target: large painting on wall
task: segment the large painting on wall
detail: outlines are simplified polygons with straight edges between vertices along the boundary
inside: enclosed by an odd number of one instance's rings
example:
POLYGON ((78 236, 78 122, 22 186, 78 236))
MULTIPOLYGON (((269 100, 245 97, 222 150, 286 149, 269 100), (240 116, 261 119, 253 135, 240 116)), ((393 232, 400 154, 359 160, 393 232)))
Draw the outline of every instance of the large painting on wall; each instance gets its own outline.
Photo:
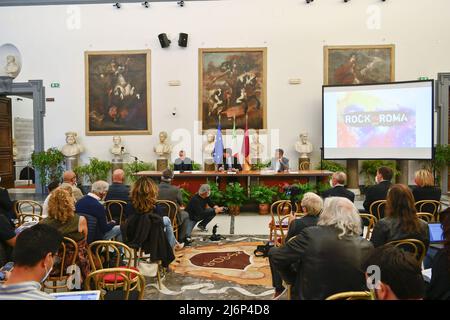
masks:
POLYGON ((86 135, 143 134, 151 134, 151 107, 150 84, 150 50, 141 51, 115 51, 85 52, 86 102, 86 135))
POLYGON ((217 128, 219 116, 221 120, 222 129, 233 129, 234 118, 236 122, 236 128, 245 128, 246 115, 248 115, 248 129, 267 129, 266 113, 266 98, 266 70, 267 48, 233 48, 231 49, 199 49, 199 119, 202 123, 202 129, 207 130, 213 128, 217 128))
POLYGON ((340 85, 363 84, 391 82, 395 81, 394 77, 395 45, 375 45, 371 46, 324 46, 324 84, 333 85, 340 85))

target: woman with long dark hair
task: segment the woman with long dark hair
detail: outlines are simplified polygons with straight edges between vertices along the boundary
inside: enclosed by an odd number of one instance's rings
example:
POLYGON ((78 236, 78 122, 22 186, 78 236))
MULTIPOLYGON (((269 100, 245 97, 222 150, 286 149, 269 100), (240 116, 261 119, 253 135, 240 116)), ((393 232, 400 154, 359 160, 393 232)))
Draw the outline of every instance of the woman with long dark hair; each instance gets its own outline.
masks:
POLYGON ((429 233, 428 226, 426 222, 418 218, 414 202, 414 198, 411 191, 407 186, 400 184, 395 184, 390 187, 387 195, 385 211, 385 218, 381 219, 375 226, 372 234, 371 241, 376 248, 392 241, 407 239, 416 239, 422 241, 427 249, 429 245, 429 233))

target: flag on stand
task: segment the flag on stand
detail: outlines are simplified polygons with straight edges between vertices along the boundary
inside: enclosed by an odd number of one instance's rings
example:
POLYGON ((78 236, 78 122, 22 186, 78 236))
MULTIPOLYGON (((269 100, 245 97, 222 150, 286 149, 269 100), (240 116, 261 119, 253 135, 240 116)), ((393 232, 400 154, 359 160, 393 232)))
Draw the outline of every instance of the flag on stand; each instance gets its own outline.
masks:
POLYGON ((236 131, 236 127, 235 114, 233 117, 233 121, 232 138, 232 156, 234 157, 238 157, 239 155, 238 148, 237 135, 236 131))
POLYGON ((251 170, 250 151, 250 143, 248 127, 248 115, 246 115, 246 122, 245 127, 244 138, 241 152, 244 159, 243 164, 243 171, 247 171, 251 170))
POLYGON ((223 144, 223 140, 221 130, 220 116, 218 126, 216 138, 215 145, 213 153, 214 160, 215 164, 223 164, 223 151, 224 147, 223 144))

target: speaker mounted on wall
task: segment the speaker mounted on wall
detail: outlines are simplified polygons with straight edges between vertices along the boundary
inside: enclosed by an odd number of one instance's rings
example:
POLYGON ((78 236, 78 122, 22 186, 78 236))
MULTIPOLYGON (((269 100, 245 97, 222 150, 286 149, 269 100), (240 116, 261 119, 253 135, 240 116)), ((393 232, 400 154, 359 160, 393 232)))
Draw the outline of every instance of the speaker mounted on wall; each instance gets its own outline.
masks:
POLYGON ((180 33, 179 36, 178 45, 181 47, 187 47, 188 39, 188 34, 186 33, 180 33))
POLYGON ((171 41, 168 38, 166 33, 162 33, 158 35, 159 40, 162 48, 166 48, 170 46, 171 41))

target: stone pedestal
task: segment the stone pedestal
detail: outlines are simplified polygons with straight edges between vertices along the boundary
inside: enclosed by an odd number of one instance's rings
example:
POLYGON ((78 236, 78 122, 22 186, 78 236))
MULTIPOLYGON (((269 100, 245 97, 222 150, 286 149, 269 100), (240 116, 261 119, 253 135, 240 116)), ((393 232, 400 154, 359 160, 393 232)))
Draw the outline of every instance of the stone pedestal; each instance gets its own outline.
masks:
POLYGON ((114 159, 111 161, 112 165, 112 172, 114 172, 114 170, 118 169, 122 169, 123 171, 125 163, 123 160, 124 159, 114 159))
POLYGON ((298 166, 299 170, 311 170, 310 159, 308 158, 299 158, 298 161, 298 166))
POLYGON ((157 159, 156 170, 158 171, 162 171, 168 168, 169 162, 168 164, 168 159, 157 159))
POLYGON ((215 163, 211 163, 205 162, 204 165, 204 170, 207 171, 215 171, 215 163))
POLYGON ((77 156, 73 156, 71 157, 65 157, 66 171, 73 171, 74 168, 78 167, 79 159, 79 157, 77 156))
POLYGON ((359 191, 359 177, 358 164, 358 160, 347 160, 347 172, 348 176, 347 183, 347 188, 350 189, 358 189, 359 191))
POLYGON ((407 160, 398 160, 397 163, 397 167, 399 168, 400 174, 401 175, 397 176, 396 181, 398 183, 408 185, 409 167, 409 161, 407 160))

